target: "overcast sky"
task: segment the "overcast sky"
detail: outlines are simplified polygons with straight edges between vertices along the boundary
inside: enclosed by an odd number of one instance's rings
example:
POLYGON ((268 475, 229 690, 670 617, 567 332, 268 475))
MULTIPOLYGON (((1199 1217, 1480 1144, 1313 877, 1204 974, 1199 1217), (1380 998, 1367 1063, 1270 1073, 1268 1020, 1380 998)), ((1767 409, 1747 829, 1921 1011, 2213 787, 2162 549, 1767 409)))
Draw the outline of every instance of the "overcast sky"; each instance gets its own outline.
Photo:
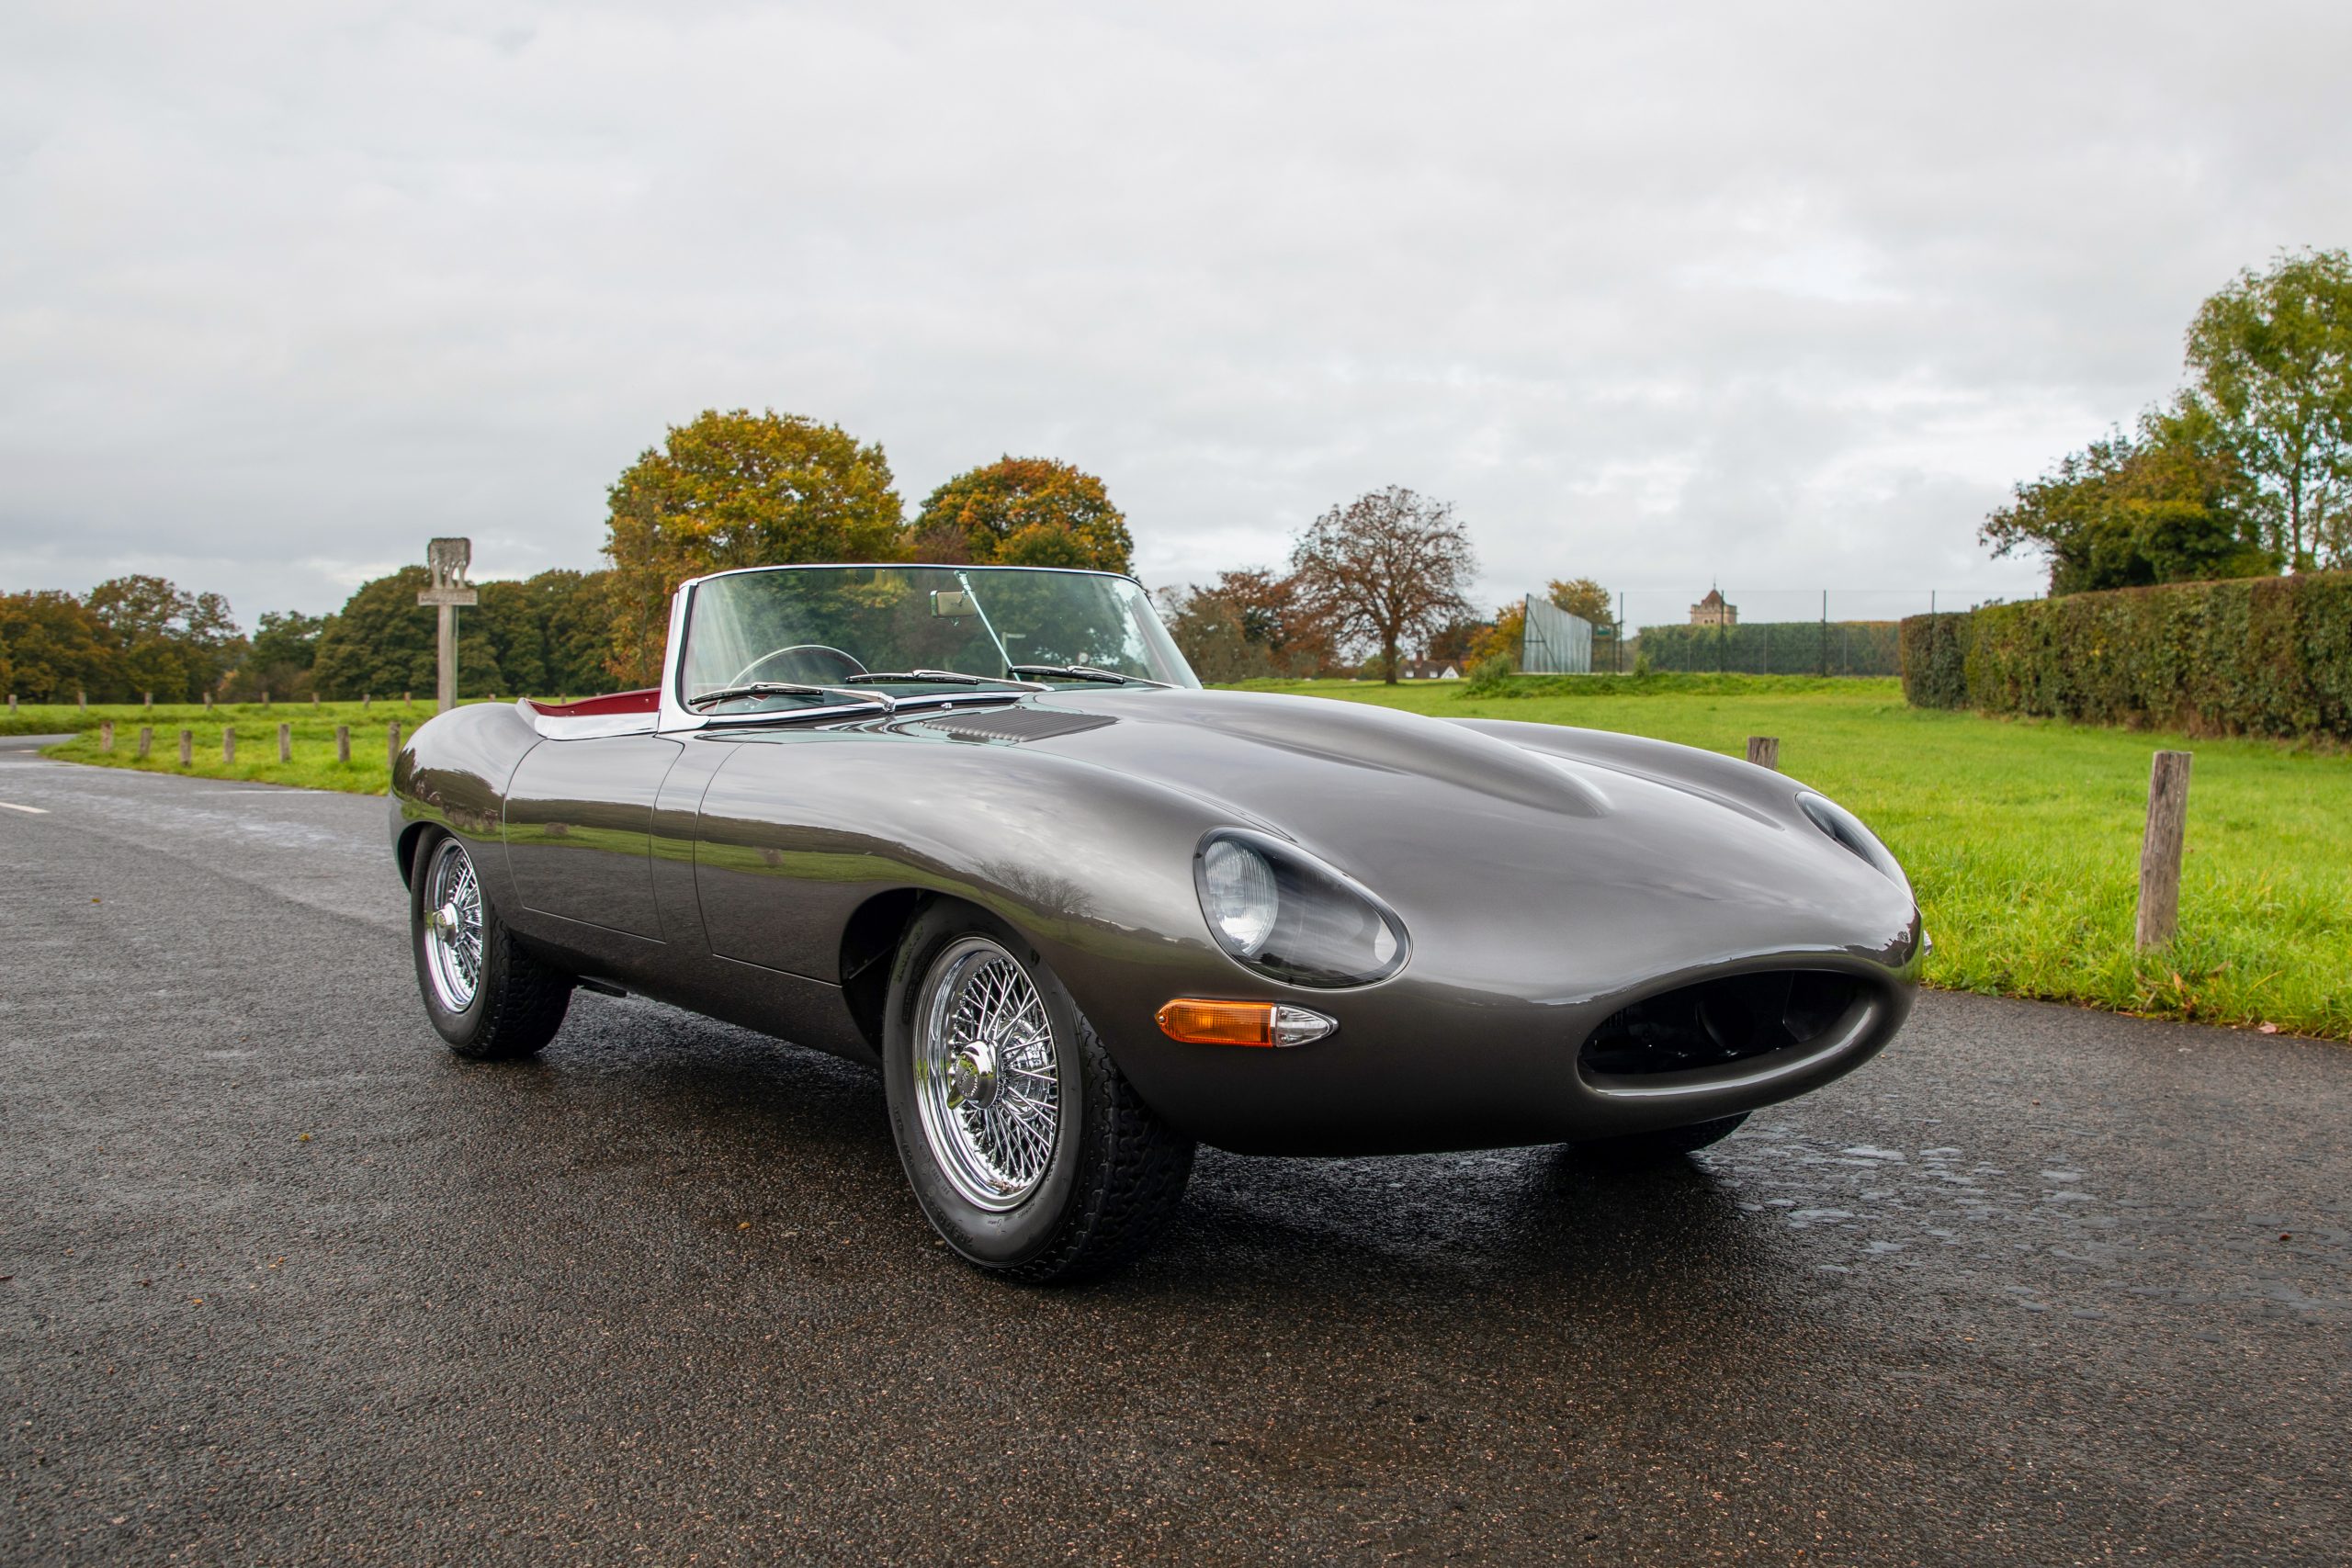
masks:
POLYGON ((205 5, 8 2, 0 21, 0 588, 72 588, 134 570, 225 592, 246 622, 263 608, 324 610, 442 532, 471 535, 478 577, 596 564, 607 484, 667 426, 708 407, 764 406, 837 422, 886 447, 910 508, 951 473, 1005 453, 1062 457, 1102 476, 1129 518, 1151 584, 1280 559, 1295 528, 1365 489, 1397 482, 1456 502, 1477 544, 1489 598, 1581 573, 1679 605, 1718 578, 1755 617, 1779 590, 1939 589, 1951 599, 2036 592, 2038 566, 1988 561, 1973 531, 2007 488, 2177 385, 2182 328, 2204 294, 2282 247, 2352 242, 2352 7, 1928 6, 1102 5, 205 5))

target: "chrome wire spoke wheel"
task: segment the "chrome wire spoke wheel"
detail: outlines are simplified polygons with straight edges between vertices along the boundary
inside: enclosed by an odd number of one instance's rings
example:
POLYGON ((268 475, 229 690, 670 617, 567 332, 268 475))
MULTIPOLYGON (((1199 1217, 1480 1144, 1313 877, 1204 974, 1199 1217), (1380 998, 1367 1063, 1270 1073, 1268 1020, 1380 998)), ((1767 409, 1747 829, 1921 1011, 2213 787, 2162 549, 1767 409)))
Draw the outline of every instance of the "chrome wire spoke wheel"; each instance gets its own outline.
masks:
POLYGON ((437 1000, 448 1012, 462 1013, 472 1005, 479 991, 483 953, 482 896, 469 856, 456 839, 443 841, 431 860, 424 897, 427 970, 437 1000))
POLYGON ((1051 1166, 1059 1133, 1063 1087, 1051 1026, 1043 998, 1027 972, 1006 948, 975 934, 955 941, 933 963, 918 1002, 914 1062, 918 1113, 929 1149, 957 1194, 982 1210, 1000 1213, 1014 1208, 1036 1190, 1051 1166))

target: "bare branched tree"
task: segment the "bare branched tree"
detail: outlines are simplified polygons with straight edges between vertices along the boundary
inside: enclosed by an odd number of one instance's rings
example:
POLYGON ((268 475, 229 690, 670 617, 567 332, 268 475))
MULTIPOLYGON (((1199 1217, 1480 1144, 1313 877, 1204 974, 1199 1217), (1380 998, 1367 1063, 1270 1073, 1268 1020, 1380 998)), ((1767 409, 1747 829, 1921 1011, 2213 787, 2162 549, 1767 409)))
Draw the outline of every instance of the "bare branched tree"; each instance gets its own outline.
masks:
POLYGON ((1475 554, 1450 502, 1433 501, 1400 486, 1390 486, 1326 513, 1295 540, 1292 557, 1293 581, 1302 600, 1344 637, 1377 649, 1385 682, 1396 683, 1399 649, 1412 639, 1425 638, 1471 611, 1464 591, 1476 570, 1475 554))

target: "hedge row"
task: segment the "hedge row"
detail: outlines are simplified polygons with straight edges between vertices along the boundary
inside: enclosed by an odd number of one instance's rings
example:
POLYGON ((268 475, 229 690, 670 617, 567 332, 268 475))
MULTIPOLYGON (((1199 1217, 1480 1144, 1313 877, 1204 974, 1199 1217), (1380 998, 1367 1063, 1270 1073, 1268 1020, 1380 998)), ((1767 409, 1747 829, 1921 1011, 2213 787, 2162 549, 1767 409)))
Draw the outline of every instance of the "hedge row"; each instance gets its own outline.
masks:
POLYGON ((1905 619, 1900 635, 1905 698, 1915 705, 2061 717, 2082 722, 2177 728, 2194 734, 2352 739, 2352 571, 2118 590, 1905 619))

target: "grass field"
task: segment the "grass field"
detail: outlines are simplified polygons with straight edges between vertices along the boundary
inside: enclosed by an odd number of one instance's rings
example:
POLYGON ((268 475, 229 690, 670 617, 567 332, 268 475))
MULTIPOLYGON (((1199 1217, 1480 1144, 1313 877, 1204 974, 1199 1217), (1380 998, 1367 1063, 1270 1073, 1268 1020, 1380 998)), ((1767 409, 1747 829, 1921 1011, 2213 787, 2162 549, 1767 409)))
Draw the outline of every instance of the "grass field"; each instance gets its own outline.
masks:
POLYGON ((380 700, 371 702, 221 705, 207 710, 199 705, 21 705, 12 720, 0 716, 0 734, 74 734, 74 740, 46 749, 45 755, 78 762, 361 793, 383 793, 389 782, 389 726, 398 721, 405 736, 436 711, 429 699, 412 703, 380 700), (280 723, 292 726, 293 758, 288 764, 277 761, 277 733, 280 723), (177 764, 180 730, 191 731, 193 761, 185 770, 177 764), (336 727, 350 728, 351 762, 337 761, 336 727), (138 734, 142 726, 153 731, 151 754, 143 764, 137 757, 138 734), (236 761, 223 762, 222 732, 232 728, 236 735, 236 761), (103 749, 101 727, 109 720, 116 727, 112 750, 103 749))
POLYGON ((1390 687, 1342 682, 1259 683, 1261 688, 1379 704, 1439 716, 1509 718, 1623 730, 1742 756, 1748 735, 1778 736, 1781 767, 1862 815, 1906 866, 1936 944, 1927 978, 1943 987, 2086 1003, 2116 1010, 2352 1039, 2352 755, 2287 749, 2272 742, 2199 739, 1907 707, 1896 681, 1680 675, 1515 680, 1510 696, 1476 697, 1456 682, 1390 687), (2152 751, 2161 746, 2194 750, 2179 940, 2143 959, 2132 949, 2139 852, 2152 751))
MULTIPOLYGON (((1908 708, 1894 681, 1666 674, 1646 679, 1518 680, 1508 695, 1476 695, 1458 682, 1385 687, 1344 682, 1260 683, 1260 688, 1380 704, 1442 716, 1501 717, 1619 729, 1741 755, 1749 734, 1779 736, 1782 769, 1854 808, 1877 829, 1909 870, 1936 946, 1927 976, 1937 986, 2352 1039, 2352 755, 1908 708), (2180 937, 2166 952, 2139 958, 2131 942, 2150 753, 2161 745, 2195 750, 2180 937)), ((195 731, 195 774, 359 791, 385 789, 387 722, 422 723, 431 706, 379 703, 225 710, 23 709, 12 730, 43 734, 117 721, 115 751, 102 754, 93 731, 49 753, 74 761, 130 766, 139 724, 156 729, 151 769, 175 773, 179 728, 195 731), (294 724, 294 762, 277 762, 276 725, 294 724), (334 761, 334 728, 353 727, 353 762, 334 761), (238 728, 238 761, 220 761, 223 724, 238 728)))

